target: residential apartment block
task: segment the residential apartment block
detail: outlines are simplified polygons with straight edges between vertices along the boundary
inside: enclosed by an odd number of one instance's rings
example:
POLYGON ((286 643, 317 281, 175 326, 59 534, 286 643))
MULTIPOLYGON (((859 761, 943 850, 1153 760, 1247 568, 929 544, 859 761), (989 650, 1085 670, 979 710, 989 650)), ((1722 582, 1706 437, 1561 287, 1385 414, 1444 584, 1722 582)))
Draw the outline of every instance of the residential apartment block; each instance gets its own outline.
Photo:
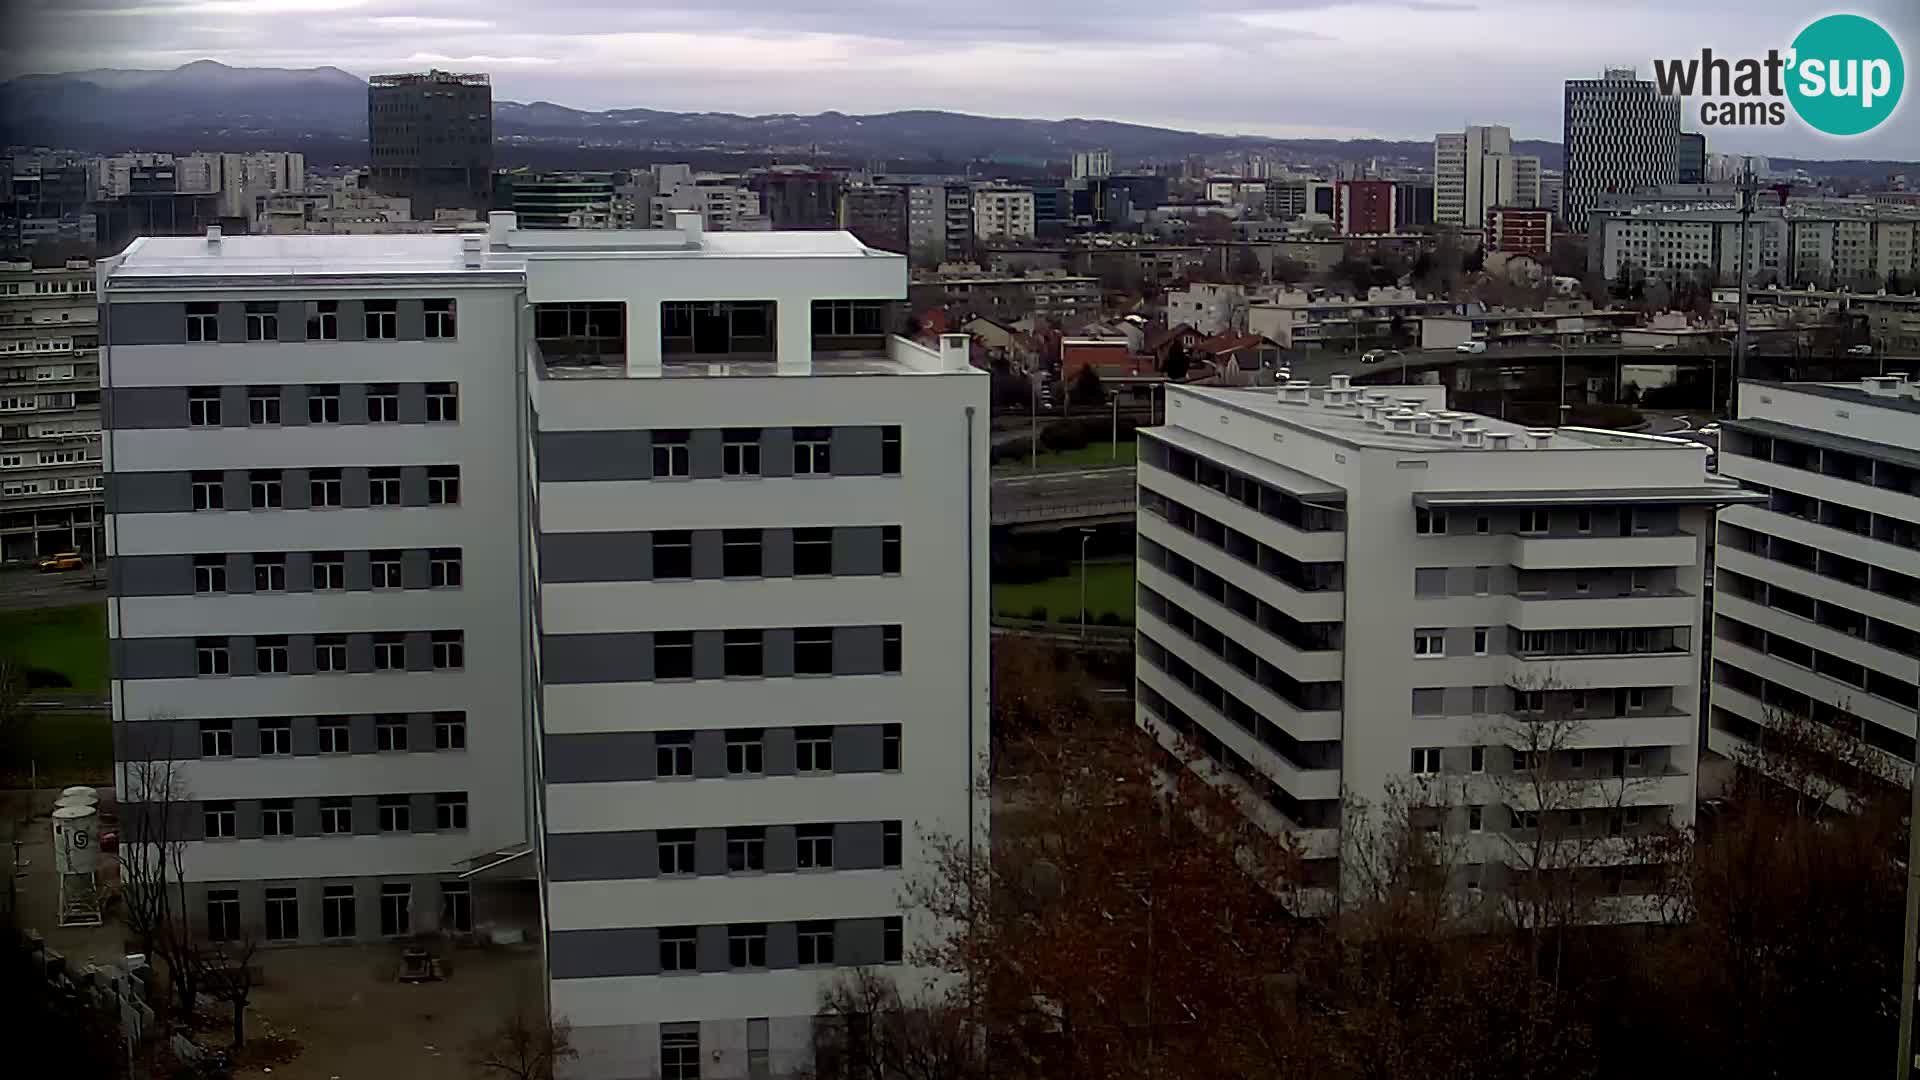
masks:
MULTIPOLYGON (((1434 826, 1463 841, 1465 885, 1498 894, 1508 867, 1526 864, 1533 830, 1549 824, 1560 837, 1614 838, 1693 818, 1706 535, 1716 505, 1750 496, 1705 474, 1702 449, 1674 439, 1577 428, 1530 430, 1483 416, 1445 411, 1443 387, 1353 388, 1339 375, 1324 389, 1293 381, 1277 390, 1170 389, 1166 426, 1140 431, 1137 719, 1168 746, 1185 737, 1242 786, 1253 814, 1272 828, 1298 831, 1321 884, 1337 882, 1345 795, 1379 806, 1395 783, 1446 785, 1456 802, 1434 826), (1515 773, 1578 786, 1578 801, 1545 805, 1515 773), (1562 737, 1544 750, 1525 741, 1546 720, 1562 737)), ((1612 879, 1626 893, 1634 888, 1630 870, 1612 879)))
POLYGON ((1015 240, 1032 239, 1035 229, 1035 198, 1032 189, 993 186, 976 189, 974 193, 973 233, 977 237, 988 240, 1015 240))
MULTIPOLYGON (((1747 274, 1756 284, 1779 283, 1872 292, 1885 288, 1891 275, 1907 292, 1920 277, 1920 211, 1845 200, 1813 200, 1757 209, 1748 225, 1747 274)), ((1730 286, 1738 281, 1740 216, 1730 197, 1720 204, 1642 203, 1590 211, 1591 250, 1599 257, 1596 269, 1611 279, 1625 266, 1637 274, 1670 277, 1692 273, 1704 266, 1730 286)))
POLYGON ((92 264, 76 259, 60 267, 36 268, 29 262, 0 263, 0 561, 13 562, 70 550, 91 556, 99 548, 102 500, 98 334, 92 264))
POLYGON ((806 1065, 820 990, 848 965, 903 965, 933 928, 902 902, 903 882, 928 864, 934 835, 985 843, 973 781, 986 753, 986 383, 959 335, 933 350, 887 334, 887 306, 906 292, 905 258, 869 250, 842 232, 715 234, 686 211, 666 231, 529 231, 496 212, 487 235, 144 239, 102 269, 113 424, 108 447, 116 736, 124 762, 162 754, 182 762, 190 907, 216 937, 253 925, 283 943, 520 931, 543 937, 549 1008, 573 1025, 575 1077, 784 1075, 806 1065))
POLYGON ((1890 374, 1847 384, 1741 382, 1737 420, 1723 422, 1719 471, 1757 492, 1764 501, 1722 511, 1717 534, 1710 748, 1739 762, 1781 714, 1818 721, 1857 738, 1878 754, 1892 776, 1912 761, 1920 661, 1920 396, 1920 385, 1890 374))
POLYGON ((1441 133, 1434 139, 1434 222, 1476 229, 1486 224, 1489 209, 1499 206, 1532 207, 1540 205, 1540 169, 1538 157, 1513 153, 1511 130, 1503 125, 1469 126, 1462 133, 1441 133))

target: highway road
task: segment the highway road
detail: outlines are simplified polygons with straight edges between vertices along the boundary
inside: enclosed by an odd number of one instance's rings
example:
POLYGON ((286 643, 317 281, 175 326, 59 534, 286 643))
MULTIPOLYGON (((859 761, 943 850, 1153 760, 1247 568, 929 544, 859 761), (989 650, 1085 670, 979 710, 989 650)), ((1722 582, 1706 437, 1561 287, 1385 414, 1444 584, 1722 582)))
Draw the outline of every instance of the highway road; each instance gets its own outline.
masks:
POLYGON ((1135 470, 1130 465, 1086 470, 1040 472, 1028 475, 996 476, 992 482, 992 507, 995 514, 1032 510, 1065 503, 1082 504, 1131 500, 1135 491, 1135 470))

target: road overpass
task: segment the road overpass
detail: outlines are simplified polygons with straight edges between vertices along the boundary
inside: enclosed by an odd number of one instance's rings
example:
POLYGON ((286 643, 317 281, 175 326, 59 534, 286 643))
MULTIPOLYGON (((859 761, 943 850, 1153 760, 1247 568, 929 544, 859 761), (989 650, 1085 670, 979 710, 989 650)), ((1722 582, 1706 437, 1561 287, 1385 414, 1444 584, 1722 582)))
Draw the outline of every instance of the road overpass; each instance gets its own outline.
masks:
POLYGON ((1052 471, 993 477, 991 493, 991 521, 994 526, 1055 529, 1071 525, 1091 525, 1133 521, 1136 502, 1135 470, 1131 465, 1086 470, 1052 471))

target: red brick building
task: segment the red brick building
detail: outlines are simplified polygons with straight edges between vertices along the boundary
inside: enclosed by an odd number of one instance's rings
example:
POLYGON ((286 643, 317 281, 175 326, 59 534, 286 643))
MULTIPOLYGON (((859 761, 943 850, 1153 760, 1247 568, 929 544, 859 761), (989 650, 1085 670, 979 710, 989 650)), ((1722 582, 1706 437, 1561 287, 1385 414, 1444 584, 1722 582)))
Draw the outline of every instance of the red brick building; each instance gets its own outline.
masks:
POLYGON ((1552 243, 1551 212, 1546 208, 1492 207, 1487 211, 1486 242, 1489 251, 1531 255, 1544 260, 1548 257, 1552 243))
POLYGON ((1389 234, 1395 231, 1395 211, 1396 185, 1389 180, 1345 180, 1335 184, 1334 220, 1337 232, 1347 236, 1389 234))

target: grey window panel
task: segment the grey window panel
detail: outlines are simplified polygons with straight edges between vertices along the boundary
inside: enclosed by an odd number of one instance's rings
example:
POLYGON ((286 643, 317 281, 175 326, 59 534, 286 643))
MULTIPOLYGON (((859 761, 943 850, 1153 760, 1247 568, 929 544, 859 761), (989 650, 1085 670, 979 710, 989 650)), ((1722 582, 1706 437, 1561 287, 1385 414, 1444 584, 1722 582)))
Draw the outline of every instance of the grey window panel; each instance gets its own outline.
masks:
POLYGON ((722 828, 703 828, 695 830, 695 871, 701 875, 723 875, 728 872, 727 857, 726 830, 722 828))
POLYGON ((1475 595, 1483 593, 1491 594, 1495 592, 1494 586, 1495 580, 1493 567, 1478 567, 1472 568, 1468 584, 1470 593, 1475 595))
POLYGON ((1515 592, 1518 569, 1510 565, 1497 565, 1490 568, 1490 591, 1497 595, 1510 595, 1515 592))
POLYGON ((761 463, 763 477, 786 477, 792 474, 792 456, 793 440, 791 428, 775 427, 763 429, 761 463))
POLYGON ((1472 715, 1473 709, 1474 686, 1455 686, 1444 689, 1442 707, 1444 715, 1453 716, 1472 715))
POLYGON ((221 302, 218 306, 218 335, 220 343, 241 343, 246 341, 245 324, 245 305, 241 302, 221 302))
POLYGON ((106 475, 106 508, 109 513, 123 514, 188 512, 192 509, 191 474, 187 472, 136 472, 116 471, 106 475))
POLYGON ((366 591, 371 589, 371 552, 366 550, 348 550, 343 553, 343 582, 346 589, 352 591, 366 591))
POLYGON ((401 562, 403 587, 410 589, 422 589, 430 587, 430 558, 428 549, 407 549, 402 552, 401 562))
POLYGON ((545 682, 557 684, 602 683, 649 681, 653 678, 653 634, 648 632, 597 634, 543 635, 541 659, 542 678, 545 682))
POLYGON ((883 629, 879 626, 834 627, 834 675, 880 674, 883 670, 883 629))
POLYGON ((693 678, 698 679, 718 679, 724 677, 724 636, 721 630, 701 630, 693 632, 693 678))
POLYGON ((1452 627, 1446 629, 1444 634, 1448 656, 1474 656, 1474 627, 1452 627))
POLYGON ((793 530, 789 528, 770 528, 763 531, 762 573, 765 578, 791 577, 793 573, 793 530))
POLYGON ((554 734, 545 736, 542 769, 547 783, 575 783, 650 780, 655 777, 654 738, 652 732, 612 732, 608 733, 554 734))
POLYGON ((697 580, 719 579, 723 577, 723 561, 724 553, 723 534, 721 530, 708 529, 691 531, 691 549, 692 577, 697 580))
POLYGON ((308 423, 308 412, 306 386, 302 385, 284 385, 280 388, 282 407, 282 415, 281 422, 283 426, 304 425, 308 423))
POLYGON ((106 307, 103 325, 102 343, 117 346, 182 344, 186 342, 186 307, 184 303, 114 303, 106 307))
POLYGON ((1411 695, 1411 711, 1414 716, 1435 716, 1443 714, 1445 697, 1444 688, 1415 688, 1411 695))
POLYGON ((793 658, 794 630, 790 628, 771 628, 763 632, 763 670, 766 677, 784 677, 793 675, 793 658))
POLYGON ((117 808, 120 819, 119 833, 123 840, 164 835, 177 839, 198 839, 202 834, 201 808, 196 801, 173 803, 156 803, 122 802, 117 808))
POLYGON ((234 756, 238 758, 259 758, 259 717, 239 717, 232 720, 232 729, 234 756))
POLYGON ((252 593, 254 585, 252 563, 252 555, 248 553, 229 553, 226 557, 227 589, 231 593, 252 593))
POLYGON ((137 720, 114 722, 112 730, 116 760, 122 762, 157 761, 198 758, 200 754, 198 721, 137 720))
POLYGON ((834 828, 834 865, 836 869, 877 869, 883 867, 883 824, 877 821, 837 823, 834 828))
POLYGON ((295 343, 304 342, 306 325, 304 300, 279 301, 277 310, 278 332, 278 341, 285 343, 295 343))
POLYGON ((696 928, 697 938, 697 969, 702 972, 715 972, 729 970, 728 928, 723 925, 704 925, 696 928))
POLYGON ((399 383, 398 393, 399 420, 403 423, 426 423, 426 384, 417 382, 399 383))
POLYGON ((727 775, 726 760, 726 736, 724 730, 700 730, 694 733, 693 754, 694 774, 695 778, 719 778, 727 775))
POLYGON ((429 505, 427 476, 428 470, 426 466, 402 466, 400 473, 401 500, 404 507, 421 507, 429 505))
POLYGON ((223 474, 225 509, 231 511, 244 511, 250 509, 249 473, 245 470, 228 470, 223 474))
POLYGON ((619 581, 644 581, 652 578, 652 543, 650 534, 643 532, 608 532, 604 533, 552 533, 539 537, 541 580, 548 583, 619 581))
POLYGON ((262 836, 261 805, 260 800, 236 800, 234 804, 235 808, 235 837, 241 839, 258 839, 262 836))
MULTIPOLYGON (((371 633, 354 633, 347 635, 348 667, 349 673, 370 673, 374 671, 373 650, 373 642, 371 633)), ((357 730, 353 736, 357 742, 359 736, 357 730)))
POLYGON ((287 591, 292 592, 312 592, 312 552, 287 552, 286 560, 287 591))
MULTIPOLYGON (((377 752, 377 724, 375 716, 370 714, 351 715, 348 720, 350 747, 355 754, 365 754, 377 752)), ((367 635, 353 635, 363 638, 367 635)))
POLYGON ((338 339, 344 341, 364 341, 364 302, 360 300, 343 300, 338 301, 338 339))
POLYGON ((315 797, 302 797, 293 800, 295 835, 301 837, 321 836, 319 806, 321 801, 315 797))
POLYGON ((790 776, 796 773, 796 756, 794 732, 792 728, 769 728, 763 732, 763 763, 766 776, 790 776))
POLYGON ((833 428, 831 442, 831 471, 833 475, 880 475, 882 460, 882 429, 875 426, 833 428))
POLYGON ((397 303, 396 331, 399 340, 408 341, 425 341, 424 308, 424 299, 399 299, 397 303))
POLYGON ((104 417, 102 426, 112 430, 169 429, 188 426, 189 393, 186 387, 121 387, 108 389, 103 393, 104 417))
POLYGON ((844 966, 869 965, 881 963, 884 955, 883 920, 875 918, 837 920, 835 928, 835 963, 844 966))
POLYGON ((1440 571, 1440 579, 1437 584, 1441 592, 1434 595, 1449 595, 1458 596, 1473 595, 1475 567, 1450 567, 1440 571))
POLYGON ((319 753, 318 726, 318 718, 314 716, 296 716, 291 718, 291 751, 298 756, 311 756, 319 753))
POLYGON ((294 634, 288 636, 289 675, 311 675, 315 673, 314 660, 314 636, 310 634, 294 634))
POLYGON ((434 671, 432 652, 431 632, 426 631, 409 631, 405 636, 406 669, 411 672, 434 671))
POLYGON ((360 425, 368 422, 365 384, 355 383, 340 384, 339 393, 339 423, 343 425, 360 425))
MULTIPOLYGON (((435 793, 413 793, 410 798, 410 829, 415 832, 433 832, 438 830, 435 793)), ((410 746, 414 745, 412 739, 414 733, 410 732, 410 746)))
POLYGON ((790 969, 798 966, 797 947, 797 924, 790 922, 776 922, 767 925, 766 959, 768 969, 790 969))
POLYGON ((723 474, 723 430, 718 428, 702 428, 689 431, 689 476, 695 479, 720 478, 723 474))
POLYGON ((245 385, 233 385, 220 388, 219 393, 221 401, 222 419, 222 426, 232 428, 247 427, 249 418, 248 389, 245 385))
POLYGON ((547 834, 545 851, 547 875, 553 881, 605 881, 655 877, 658 870, 658 848, 655 832, 639 831, 572 833, 551 833, 547 834))
POLYGON ((432 713, 409 713, 407 718, 408 738, 408 747, 411 752, 430 753, 435 751, 434 717, 432 713))
POLYGON ((1447 583, 1448 571, 1446 567, 1438 568, 1415 568, 1414 573, 1414 591, 1417 596, 1426 597, 1444 596, 1447 592, 1447 583))
POLYGON ((353 796, 351 803, 351 811, 353 830, 355 834, 379 834, 379 803, 377 795, 353 796))
POLYGON ((306 469, 288 469, 283 471, 282 495, 284 507, 288 509, 311 509, 310 472, 306 469))
POLYGON ((651 479, 651 437, 648 431, 615 431, 543 431, 538 435, 537 450, 538 477, 541 482, 572 482, 651 479))
POLYGON ((1508 628, 1504 626, 1493 626, 1488 628, 1488 651, 1490 655, 1502 655, 1508 651, 1510 638, 1508 628))
MULTIPOLYGON (((229 652, 230 674, 234 676, 250 676, 256 674, 254 658, 254 638, 247 636, 234 636, 229 638, 229 652)), ((236 722, 236 734, 241 724, 247 721, 236 722)))
POLYGON ((196 673, 196 659, 194 638, 119 638, 110 643, 115 677, 132 680, 194 677, 196 673))
POLYGON ((833 734, 834 772, 881 772, 883 725, 864 725, 841 725, 834 728, 833 734))
POLYGON ((346 508, 367 508, 370 504, 370 492, 369 469, 362 467, 342 468, 342 505, 346 508))
POLYGON ((653 928, 618 928, 589 930, 554 930, 548 937, 548 967, 551 979, 595 978, 652 975, 659 973, 659 932, 653 928))
POLYGON ((882 528, 875 526, 834 528, 832 535, 832 572, 836 575, 879 575, 882 569, 882 528))
POLYGON ((1487 711, 1491 714, 1503 714, 1510 711, 1512 702, 1512 691, 1506 686, 1496 685, 1488 687, 1487 702, 1487 711))
POLYGON ((797 849, 796 828, 791 825, 775 825, 766 828, 765 863, 767 871, 771 873, 783 873, 796 871, 797 865, 797 849))
POLYGON ((192 595, 195 588, 193 556, 188 555, 124 555, 109 561, 109 573, 112 595, 122 597, 192 595))

